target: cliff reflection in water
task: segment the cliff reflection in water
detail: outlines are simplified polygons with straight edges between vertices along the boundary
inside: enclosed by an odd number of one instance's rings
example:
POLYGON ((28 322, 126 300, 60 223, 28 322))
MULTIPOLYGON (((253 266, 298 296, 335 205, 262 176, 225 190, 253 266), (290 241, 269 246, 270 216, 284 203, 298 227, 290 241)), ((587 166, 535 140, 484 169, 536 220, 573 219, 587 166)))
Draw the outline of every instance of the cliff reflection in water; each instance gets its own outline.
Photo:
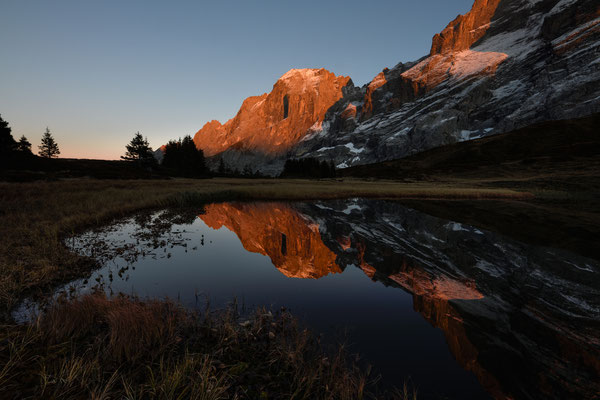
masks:
POLYGON ((219 229, 224 226, 237 235, 246 250, 268 256, 272 262, 285 276, 293 278, 320 278, 331 273, 340 273, 341 269, 336 265, 336 255, 323 243, 319 230, 319 226, 288 205, 281 203, 270 203, 240 204, 223 203, 206 206, 205 213, 199 216, 206 225, 214 229, 219 229))
POLYGON ((237 234, 245 249, 269 256, 274 265, 287 277, 318 278, 356 266, 373 280, 408 291, 413 295, 414 308, 432 324, 443 330, 448 346, 463 368, 473 371, 484 388, 495 398, 591 398, 600 394, 600 267, 597 261, 556 249, 530 246, 493 233, 426 215, 392 202, 356 200, 348 201, 286 204, 282 203, 231 203, 210 205, 200 217, 210 227, 218 229, 224 226, 237 234))

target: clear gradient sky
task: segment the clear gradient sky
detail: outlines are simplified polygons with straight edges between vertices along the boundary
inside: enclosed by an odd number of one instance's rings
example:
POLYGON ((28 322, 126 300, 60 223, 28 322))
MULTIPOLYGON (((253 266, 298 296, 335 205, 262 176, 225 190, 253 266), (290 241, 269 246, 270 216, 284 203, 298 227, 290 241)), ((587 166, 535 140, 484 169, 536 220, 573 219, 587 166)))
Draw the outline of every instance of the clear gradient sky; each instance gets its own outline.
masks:
POLYGON ((34 144, 34 152, 47 125, 61 148, 61 157, 118 159, 134 133, 140 131, 155 149, 171 139, 193 134, 212 118, 223 122, 233 117, 246 97, 269 92, 277 79, 291 68, 325 68, 339 75, 349 75, 357 86, 365 84, 384 68, 403 62, 415 60, 428 53, 432 37, 458 15, 468 11, 474 0, 381 0, 307 1, 265 0, 242 1, 60 0, 0 0, 0 115, 11 125, 15 139, 24 134, 34 144))

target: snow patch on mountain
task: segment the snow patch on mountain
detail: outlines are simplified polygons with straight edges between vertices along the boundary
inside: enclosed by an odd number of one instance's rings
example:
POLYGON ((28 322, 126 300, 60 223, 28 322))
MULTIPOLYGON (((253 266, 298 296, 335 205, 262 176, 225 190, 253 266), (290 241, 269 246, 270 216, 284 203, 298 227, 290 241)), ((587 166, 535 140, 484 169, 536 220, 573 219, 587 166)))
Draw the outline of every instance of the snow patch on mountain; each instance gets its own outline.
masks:
POLYGON ((463 78, 472 75, 479 74, 487 70, 492 66, 496 66, 506 59, 508 55, 503 53, 493 52, 481 52, 469 50, 466 50, 455 55, 455 56, 450 69, 450 75, 459 78, 463 78))
POLYGON ((319 74, 320 69, 291 69, 278 79, 285 82, 295 78, 299 78, 308 85, 315 85, 320 81, 319 74))
POLYGON ((418 81, 427 82, 433 82, 450 78, 461 79, 473 75, 480 74, 493 69, 507 58, 507 54, 497 52, 493 52, 465 50, 451 55, 436 55, 428 58, 402 74, 405 78, 418 81))
POLYGON ((357 149, 354 145, 353 143, 348 143, 344 145, 349 149, 349 151, 356 154, 361 153, 364 151, 364 148, 357 149))
POLYGON ((518 60, 523 60, 531 53, 537 50, 544 44, 540 39, 534 39, 539 33, 543 20, 541 14, 535 15, 535 22, 530 26, 513 31, 498 34, 488 39, 472 48, 473 51, 484 52, 489 52, 494 50, 500 52, 518 60))

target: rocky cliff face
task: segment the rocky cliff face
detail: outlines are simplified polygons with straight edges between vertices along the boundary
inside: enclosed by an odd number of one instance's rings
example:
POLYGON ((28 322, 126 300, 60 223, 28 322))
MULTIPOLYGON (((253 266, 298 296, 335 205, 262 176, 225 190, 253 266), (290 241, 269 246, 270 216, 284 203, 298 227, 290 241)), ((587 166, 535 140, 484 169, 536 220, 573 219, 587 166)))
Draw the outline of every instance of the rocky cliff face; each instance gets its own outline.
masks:
POLYGON ((509 131, 539 121, 579 117, 600 111, 600 10, 597 0, 477 0, 469 13, 454 20, 439 34, 434 37, 429 55, 414 63, 400 64, 379 74, 361 91, 347 94, 325 118, 321 131, 312 134, 293 149, 291 156, 315 156, 327 160, 334 159, 338 168, 399 158, 442 145, 509 131), (350 107, 354 113, 343 112, 350 107))
POLYGON ((343 88, 351 82, 349 77, 337 76, 324 69, 292 69, 275 82, 272 92, 246 99, 235 117, 224 124, 214 120, 206 124, 194 135, 194 141, 209 157, 229 150, 253 153, 273 157, 286 152, 312 131, 319 130, 327 110, 343 96, 343 88))
POLYGON ((440 33, 435 35, 432 41, 430 56, 441 55, 467 50, 476 42, 481 39, 489 28, 491 20, 494 15, 501 0, 476 0, 472 8, 467 14, 459 16, 453 21, 440 33))
POLYGON ((509 131, 540 121, 580 117, 600 111, 600 9, 596 0, 476 0, 470 12, 457 18, 433 38, 429 54, 416 62, 401 63, 376 75, 374 79, 362 88, 355 88, 348 77, 338 77, 323 69, 291 70, 277 81, 271 93, 246 99, 236 116, 222 125, 217 121, 208 122, 193 139, 208 157, 213 156, 213 167, 222 158, 230 168, 241 170, 248 166, 273 175, 281 171, 285 158, 312 157, 334 161, 339 168, 400 158, 434 147, 509 131))

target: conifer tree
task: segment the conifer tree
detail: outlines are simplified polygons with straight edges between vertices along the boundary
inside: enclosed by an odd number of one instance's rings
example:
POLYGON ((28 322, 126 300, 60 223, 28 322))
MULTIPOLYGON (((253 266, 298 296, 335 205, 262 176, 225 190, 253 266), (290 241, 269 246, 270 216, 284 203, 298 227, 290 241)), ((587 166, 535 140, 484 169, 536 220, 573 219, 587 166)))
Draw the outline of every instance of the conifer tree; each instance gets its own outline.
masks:
POLYGON ((223 158, 221 156, 218 168, 218 173, 221 174, 225 174, 226 170, 226 169, 223 158))
POLYGON ((332 178, 336 176, 335 166, 333 162, 320 161, 315 158, 309 158, 297 159, 290 159, 286 160, 283 171, 280 176, 284 178, 297 178, 301 177, 312 178, 332 178))
POLYGON ((4 121, 0 114, 0 155, 5 155, 10 153, 16 149, 16 143, 11 133, 11 129, 8 125, 8 122, 4 121))
POLYGON ((50 131, 48 127, 47 127, 45 132, 42 138, 41 144, 42 145, 38 146, 39 150, 39 156, 47 158, 52 158, 57 157, 60 152, 59 148, 56 142, 52 136, 50 131))
POLYGON ((120 158, 127 161, 136 161, 141 164, 148 165, 154 164, 156 160, 155 160, 152 149, 149 145, 148 140, 141 135, 139 130, 134 136, 130 143, 126 145, 126 154, 120 158))
POLYGON ((32 153, 31 149, 32 145, 27 139, 24 135, 23 135, 17 143, 17 147, 16 147, 18 151, 29 154, 33 154, 32 153))
POLYGON ((176 172, 179 175, 194 177, 206 175, 206 166, 203 151, 197 148, 191 136, 187 135, 181 140, 175 141, 173 140, 169 141, 165 147, 165 152, 162 164, 164 167, 169 168, 176 172))
POLYGON ((245 166, 242 172, 242 175, 245 177, 252 177, 254 172, 253 171, 250 165, 249 164, 245 166))

